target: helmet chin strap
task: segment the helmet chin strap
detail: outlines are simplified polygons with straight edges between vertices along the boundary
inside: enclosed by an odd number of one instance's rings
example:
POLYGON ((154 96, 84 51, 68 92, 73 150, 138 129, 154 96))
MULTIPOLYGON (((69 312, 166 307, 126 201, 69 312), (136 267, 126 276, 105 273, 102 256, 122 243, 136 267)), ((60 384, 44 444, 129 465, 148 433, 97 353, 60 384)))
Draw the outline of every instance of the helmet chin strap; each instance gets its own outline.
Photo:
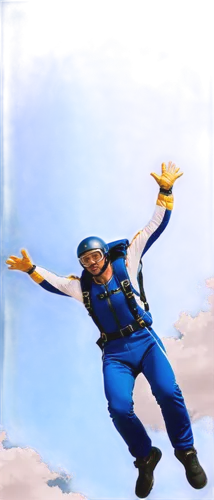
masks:
POLYGON ((110 258, 108 254, 105 256, 105 262, 102 268, 98 274, 96 274, 96 277, 101 275, 106 270, 108 265, 110 261, 110 258))

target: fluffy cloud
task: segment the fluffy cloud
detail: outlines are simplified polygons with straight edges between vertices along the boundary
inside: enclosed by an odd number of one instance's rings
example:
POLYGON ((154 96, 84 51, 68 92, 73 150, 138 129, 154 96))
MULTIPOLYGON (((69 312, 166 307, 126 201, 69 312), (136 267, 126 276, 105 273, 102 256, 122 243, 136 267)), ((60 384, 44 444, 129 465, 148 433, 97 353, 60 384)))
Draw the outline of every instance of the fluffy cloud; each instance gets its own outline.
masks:
MULTIPOLYGON (((202 417, 208 416, 214 418, 214 399, 213 386, 214 374, 213 345, 214 317, 214 294, 209 296, 210 311, 201 312, 194 318, 185 313, 181 314, 179 319, 174 325, 181 335, 180 339, 168 338, 162 339, 167 351, 170 362, 175 372, 177 381, 181 388, 192 421, 195 421, 202 417)), ((140 375, 136 381, 134 394, 135 408, 136 413, 145 425, 158 429, 165 429, 161 412, 151 392, 150 387, 145 377, 140 375)), ((206 280, 206 286, 214 290, 214 278, 206 280)))
MULTIPOLYGON (((64 492, 58 486, 61 482, 65 482, 65 478, 59 476, 59 474, 51 472, 46 464, 42 462, 40 456, 33 450, 29 448, 16 448, 4 449, 2 442, 7 438, 3 431, 0 436, 0 475, 1 479, 0 484, 0 500, 22 500, 26 498, 28 500, 65 500, 64 492), (51 484, 57 487, 50 487, 51 484)), ((69 500, 85 500, 85 497, 79 494, 70 492, 66 497, 69 500)))

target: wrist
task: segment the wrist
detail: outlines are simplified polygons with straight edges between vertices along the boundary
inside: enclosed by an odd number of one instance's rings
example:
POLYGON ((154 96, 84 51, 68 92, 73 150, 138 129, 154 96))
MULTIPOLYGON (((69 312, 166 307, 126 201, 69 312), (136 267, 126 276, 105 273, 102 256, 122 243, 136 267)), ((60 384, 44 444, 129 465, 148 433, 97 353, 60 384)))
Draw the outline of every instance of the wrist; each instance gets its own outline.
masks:
POLYGON ((34 271, 36 267, 36 265, 32 265, 32 266, 27 272, 26 270, 27 274, 31 275, 34 271))
POLYGON ((160 192, 159 192, 156 204, 165 208, 169 210, 172 210, 173 208, 173 204, 174 200, 173 195, 169 193, 167 195, 166 193, 164 194, 160 192))
POLYGON ((160 190, 159 193, 165 195, 165 196, 169 196, 172 195, 172 191, 173 187, 172 185, 169 189, 164 188, 160 186, 160 190))

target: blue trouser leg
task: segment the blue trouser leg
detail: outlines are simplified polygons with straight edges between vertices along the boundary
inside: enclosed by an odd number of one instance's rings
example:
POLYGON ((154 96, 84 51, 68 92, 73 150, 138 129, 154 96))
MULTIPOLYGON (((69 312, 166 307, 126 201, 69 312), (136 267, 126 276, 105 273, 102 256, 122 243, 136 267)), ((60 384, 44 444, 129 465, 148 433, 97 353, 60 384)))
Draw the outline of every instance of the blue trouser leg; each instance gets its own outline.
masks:
POLYGON ((175 380, 174 373, 166 355, 159 343, 155 343, 143 358, 142 365, 142 371, 150 384, 152 392, 161 408, 169 438, 174 448, 187 449, 193 446, 193 436, 189 417, 181 391, 175 380))
POLYGON ((165 349, 161 341, 152 329, 147 329, 138 337, 114 342, 106 349, 103 366, 104 382, 105 392, 108 403, 110 415, 116 428, 128 445, 130 453, 135 457, 143 457, 147 456, 151 448, 151 441, 143 425, 134 413, 133 408, 133 399, 132 397, 135 379, 138 373, 143 372, 151 386, 152 392, 161 408, 170 440, 174 448, 187 449, 193 446, 193 436, 189 417, 186 408, 182 394, 176 382, 174 374, 165 352, 165 349))
POLYGON ((151 441, 142 423, 134 413, 133 408, 133 401, 132 396, 135 378, 133 371, 130 366, 116 360, 107 360, 104 364, 103 368, 105 393, 109 404, 108 408, 109 408, 110 415, 116 428, 127 444, 130 452, 135 457, 141 457, 146 456, 149 454, 151 447, 151 441))

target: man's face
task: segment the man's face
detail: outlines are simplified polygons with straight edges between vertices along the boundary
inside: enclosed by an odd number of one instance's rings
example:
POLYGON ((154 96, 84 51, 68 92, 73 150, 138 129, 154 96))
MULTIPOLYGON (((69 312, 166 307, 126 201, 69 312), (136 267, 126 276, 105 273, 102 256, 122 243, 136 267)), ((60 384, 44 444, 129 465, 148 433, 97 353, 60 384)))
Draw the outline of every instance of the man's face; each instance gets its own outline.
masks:
POLYGON ((103 253, 100 249, 96 249, 98 250, 94 250, 86 252, 80 259, 80 260, 82 264, 91 274, 95 275, 99 274, 99 273, 104 265, 105 261, 105 259, 103 253))

